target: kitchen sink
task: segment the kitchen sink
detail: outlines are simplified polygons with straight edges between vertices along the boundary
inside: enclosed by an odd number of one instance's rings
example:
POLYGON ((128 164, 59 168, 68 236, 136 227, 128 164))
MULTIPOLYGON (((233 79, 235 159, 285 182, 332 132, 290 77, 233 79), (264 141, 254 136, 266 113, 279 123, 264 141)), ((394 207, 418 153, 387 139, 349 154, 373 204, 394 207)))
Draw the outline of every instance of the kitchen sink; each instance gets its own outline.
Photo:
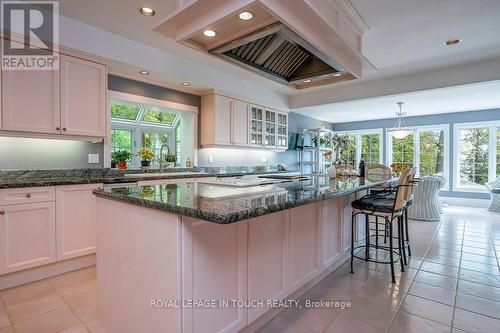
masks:
POLYGON ((157 177, 161 177, 182 176, 191 176, 195 177, 199 175, 203 175, 208 174, 205 172, 201 172, 190 171, 186 172, 174 172, 154 173, 136 173, 126 174, 123 176, 127 177, 142 178, 157 177))

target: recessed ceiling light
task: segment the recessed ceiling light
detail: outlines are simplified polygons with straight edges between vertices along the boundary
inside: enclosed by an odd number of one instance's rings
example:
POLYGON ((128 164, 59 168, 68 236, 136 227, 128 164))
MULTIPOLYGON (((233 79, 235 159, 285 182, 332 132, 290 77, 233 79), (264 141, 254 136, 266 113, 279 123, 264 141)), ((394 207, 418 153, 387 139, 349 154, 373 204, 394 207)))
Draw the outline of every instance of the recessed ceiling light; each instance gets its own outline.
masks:
POLYGON ((253 13, 249 11, 244 11, 240 13, 239 14, 239 18, 242 20, 247 21, 252 19, 253 17, 253 13))
POLYGON ((342 75, 343 74, 339 72, 332 75, 335 77, 338 77, 342 75))
POLYGON ((143 70, 139 72, 141 75, 149 75, 149 71, 148 71, 143 70))
POLYGON ((444 44, 448 46, 451 46, 456 45, 462 42, 462 39, 458 38, 459 39, 453 39, 447 40, 444 44))
POLYGON ((139 10, 142 15, 149 16, 154 16, 155 14, 155 13, 154 9, 147 7, 140 7, 139 10))
POLYGON ((313 81, 311 79, 307 79, 302 82, 307 83, 309 83, 313 81))
POLYGON ((188 86, 191 84, 188 82, 181 82, 181 85, 184 86, 188 86))
POLYGON ((216 31, 209 29, 206 30, 202 33, 207 37, 215 37, 217 33, 216 32, 216 31))

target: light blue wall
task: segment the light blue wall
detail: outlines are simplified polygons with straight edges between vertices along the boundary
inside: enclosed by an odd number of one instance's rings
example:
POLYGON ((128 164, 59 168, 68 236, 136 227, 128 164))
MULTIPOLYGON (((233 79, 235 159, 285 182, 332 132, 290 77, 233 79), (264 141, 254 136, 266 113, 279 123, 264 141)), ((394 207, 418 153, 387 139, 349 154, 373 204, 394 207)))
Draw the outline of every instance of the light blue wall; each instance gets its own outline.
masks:
MULTIPOLYGON (((453 164, 455 160, 453 148, 454 147, 453 128, 453 124, 459 123, 489 121, 500 120, 500 109, 484 110, 452 113, 433 115, 419 116, 409 117, 405 118, 404 122, 406 126, 419 126, 449 124, 450 126, 449 148, 450 168, 449 191, 444 191, 439 195, 450 197, 459 197, 483 199, 489 198, 489 195, 484 193, 475 193, 452 191, 452 185, 454 181, 453 172, 453 164)), ((341 131, 371 129, 380 128, 384 128, 383 143, 383 152, 384 160, 387 160, 386 141, 386 134, 387 128, 393 128, 396 119, 393 118, 389 119, 385 119, 365 121, 341 123, 335 123, 333 126, 334 130, 341 131)))

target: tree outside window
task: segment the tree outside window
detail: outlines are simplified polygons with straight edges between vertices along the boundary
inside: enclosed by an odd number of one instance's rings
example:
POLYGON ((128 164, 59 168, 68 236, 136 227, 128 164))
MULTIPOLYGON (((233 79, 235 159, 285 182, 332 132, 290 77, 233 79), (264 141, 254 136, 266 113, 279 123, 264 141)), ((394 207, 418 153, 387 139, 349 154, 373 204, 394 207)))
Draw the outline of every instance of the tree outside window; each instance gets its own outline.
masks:
POLYGON ((366 166, 374 164, 380 164, 380 145, 381 147, 380 138, 380 134, 362 134, 361 137, 361 160, 364 161, 366 166))
POLYGON ((414 167, 414 134, 411 134, 406 137, 402 139, 396 139, 392 137, 392 164, 397 163, 402 165, 405 169, 414 167))
POLYGON ((356 154, 357 148, 356 143, 356 139, 354 135, 345 135, 345 138, 346 136, 348 142, 347 146, 340 151, 340 159, 348 164, 355 164, 356 162, 356 154))
POLYGON ((427 131, 419 132, 419 146, 420 150, 419 159, 419 172, 420 176, 440 174, 444 176, 444 131, 435 130, 437 131, 427 131))
POLYGON ((482 187, 488 180, 488 165, 489 160, 488 156, 489 144, 489 128, 470 128, 468 129, 461 129, 459 132, 459 156, 460 160, 459 169, 459 185, 469 187, 482 187))
MULTIPOLYGON (((112 129, 111 134, 111 152, 122 150, 129 151, 127 152, 133 153, 133 130, 116 129, 112 129)), ((131 163, 134 161, 131 159, 127 162, 131 163)))

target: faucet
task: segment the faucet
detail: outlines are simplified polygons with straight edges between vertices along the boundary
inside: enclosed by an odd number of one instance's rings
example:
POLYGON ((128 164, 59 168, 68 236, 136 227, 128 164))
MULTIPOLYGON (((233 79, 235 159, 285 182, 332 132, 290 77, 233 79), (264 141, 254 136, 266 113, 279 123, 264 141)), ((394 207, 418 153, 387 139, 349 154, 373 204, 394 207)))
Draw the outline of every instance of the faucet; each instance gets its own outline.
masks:
POLYGON ((160 170, 158 171, 163 172, 163 165, 164 161, 163 156, 163 149, 166 148, 167 148, 167 155, 171 154, 170 153, 170 150, 168 145, 167 144, 163 144, 160 149, 160 156, 159 160, 160 166, 159 165, 160 170))

